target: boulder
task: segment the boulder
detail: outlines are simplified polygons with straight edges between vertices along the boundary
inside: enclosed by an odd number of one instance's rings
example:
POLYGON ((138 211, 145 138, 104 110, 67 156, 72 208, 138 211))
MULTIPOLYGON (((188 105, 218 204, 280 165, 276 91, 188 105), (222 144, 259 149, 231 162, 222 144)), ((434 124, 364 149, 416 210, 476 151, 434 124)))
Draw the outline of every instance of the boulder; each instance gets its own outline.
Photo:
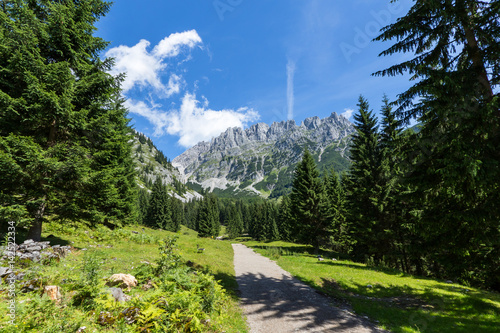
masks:
POLYGON ((107 281, 106 285, 112 287, 126 288, 129 290, 133 287, 137 286, 138 282, 135 277, 129 274, 115 274, 113 275, 107 279, 107 281))

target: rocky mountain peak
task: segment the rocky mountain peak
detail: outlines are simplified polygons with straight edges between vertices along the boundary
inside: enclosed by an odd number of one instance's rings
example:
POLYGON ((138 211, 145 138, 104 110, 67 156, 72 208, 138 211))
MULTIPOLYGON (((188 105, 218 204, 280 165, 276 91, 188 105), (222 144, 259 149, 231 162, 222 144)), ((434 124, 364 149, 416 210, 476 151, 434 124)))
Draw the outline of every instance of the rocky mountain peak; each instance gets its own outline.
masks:
MULTIPOLYGON (((263 123, 257 123, 246 129, 237 127, 229 128, 220 135, 209 142, 200 142, 177 157, 172 161, 173 165, 183 172, 185 180, 200 184, 205 188, 213 188, 225 189, 233 187, 238 188, 243 182, 250 191, 262 193, 250 184, 266 182, 270 175, 273 181, 280 182, 278 175, 284 170, 289 174, 293 171, 292 166, 300 160, 304 148, 306 147, 321 160, 323 152, 328 151, 342 159, 348 142, 348 138, 354 131, 353 123, 333 112, 329 117, 322 119, 316 116, 307 118, 298 127, 294 120, 275 122, 270 125, 263 123)), ((266 183, 265 188, 272 191, 273 185, 266 183)))
POLYGON ((305 126, 307 129, 311 130, 316 129, 320 127, 322 123, 322 121, 319 117, 315 116, 314 117, 310 117, 305 119, 302 123, 301 126, 305 126))

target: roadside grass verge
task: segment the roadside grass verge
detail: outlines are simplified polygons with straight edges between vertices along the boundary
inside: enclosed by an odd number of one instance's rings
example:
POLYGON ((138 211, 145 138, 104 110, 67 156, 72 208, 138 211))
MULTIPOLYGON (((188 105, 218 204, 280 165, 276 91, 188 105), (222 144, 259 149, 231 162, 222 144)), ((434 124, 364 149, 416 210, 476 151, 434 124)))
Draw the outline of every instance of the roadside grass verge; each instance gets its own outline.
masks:
POLYGON ((395 332, 436 332, 491 333, 500 331, 500 294, 486 291, 454 283, 408 275, 396 270, 369 266, 347 260, 341 254, 325 251, 321 255, 325 259, 319 262, 312 247, 283 242, 267 242, 245 241, 244 244, 252 248, 257 252, 274 260, 283 268, 299 279, 331 298, 335 305, 351 307, 355 313, 368 317, 380 327, 395 332))
MULTIPOLYGON (((26 278, 16 284, 16 304, 22 321, 16 322, 18 327, 5 326, 7 310, 7 292, 3 289, 5 282, 0 287, 0 331, 17 332, 75 332, 81 327, 86 326, 85 332, 135 332, 132 325, 126 325, 123 320, 116 320, 117 325, 99 325, 99 311, 103 309, 118 313, 117 304, 108 303, 103 296, 97 296, 97 303, 90 307, 74 306, 71 299, 75 296, 74 286, 80 281, 88 268, 89 260, 95 262, 99 288, 104 288, 104 278, 119 273, 136 275, 149 265, 154 268, 160 257, 159 242, 169 237, 177 237, 176 243, 181 260, 181 271, 172 273, 181 285, 189 282, 184 281, 182 267, 188 266, 197 271, 199 278, 209 284, 209 280, 204 280, 203 273, 213 275, 229 296, 223 305, 223 314, 216 314, 210 325, 210 332, 248 332, 246 324, 239 307, 236 292, 237 286, 233 263, 233 251, 230 242, 198 238, 196 232, 184 227, 177 233, 151 229, 140 226, 130 226, 112 231, 104 227, 90 229, 81 224, 69 225, 46 223, 41 241, 49 240, 52 245, 72 245, 72 253, 59 261, 52 262, 48 265, 19 263, 17 267, 27 274, 26 278), (56 285, 61 288, 62 299, 60 304, 56 304, 43 295, 43 286, 56 285), (28 280, 41 288, 27 292, 22 290, 28 280), (48 309, 38 314, 29 309, 37 307, 48 309), (206 249, 202 252, 198 251, 199 246, 206 249)), ((132 303, 136 304, 138 299, 162 299, 161 287, 146 291, 138 287, 132 289, 129 294, 132 298, 132 303)), ((181 291, 181 297, 170 301, 187 302, 182 293, 187 297, 199 297, 186 291, 181 291)), ((206 324, 197 325, 202 329, 206 324)))

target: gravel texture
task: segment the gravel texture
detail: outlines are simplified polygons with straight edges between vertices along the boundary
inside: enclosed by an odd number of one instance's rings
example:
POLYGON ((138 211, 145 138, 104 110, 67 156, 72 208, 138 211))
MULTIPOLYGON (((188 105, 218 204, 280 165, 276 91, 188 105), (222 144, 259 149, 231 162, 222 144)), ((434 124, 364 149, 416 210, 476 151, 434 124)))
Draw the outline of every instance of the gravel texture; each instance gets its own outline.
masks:
POLYGON ((233 244, 235 272, 241 295, 241 306, 247 318, 251 333, 324 332, 340 332, 344 333, 351 332, 384 332, 365 319, 354 315, 347 310, 334 307, 330 299, 319 294, 310 287, 294 278, 287 272, 282 269, 273 261, 256 253, 251 249, 241 244, 233 244))

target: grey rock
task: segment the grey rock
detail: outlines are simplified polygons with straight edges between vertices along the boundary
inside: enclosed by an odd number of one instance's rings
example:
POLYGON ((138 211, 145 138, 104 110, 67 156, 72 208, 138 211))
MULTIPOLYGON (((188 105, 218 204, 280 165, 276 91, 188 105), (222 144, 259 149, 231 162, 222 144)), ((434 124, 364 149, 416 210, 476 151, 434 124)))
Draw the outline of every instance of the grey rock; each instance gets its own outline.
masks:
POLYGON ((127 302, 129 299, 130 301, 130 296, 126 295, 121 288, 114 288, 115 287, 107 289, 109 292, 117 302, 127 302))
POLYGON ((6 267, 0 267, 0 278, 4 278, 3 277, 11 274, 12 272, 12 270, 10 268, 6 267))

